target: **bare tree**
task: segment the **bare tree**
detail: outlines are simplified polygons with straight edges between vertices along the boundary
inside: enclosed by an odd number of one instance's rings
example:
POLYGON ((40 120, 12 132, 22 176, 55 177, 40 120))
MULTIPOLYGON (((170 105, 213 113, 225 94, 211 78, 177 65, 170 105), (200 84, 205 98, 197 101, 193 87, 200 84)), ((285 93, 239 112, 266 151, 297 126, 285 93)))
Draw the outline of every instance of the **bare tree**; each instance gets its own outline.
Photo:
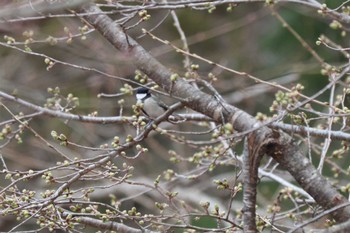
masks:
POLYGON ((3 232, 37 232, 41 231, 90 232, 103 231, 126 232, 303 232, 307 230, 330 232, 348 232, 350 213, 349 193, 348 130, 349 57, 348 36, 350 17, 349 1, 334 1, 327 5, 316 0, 297 0, 165 1, 77 1, 48 1, 2 2, 0 29, 5 40, 1 41, 0 117, 0 157, 1 161, 0 226, 3 232), (142 114, 142 105, 136 104, 135 91, 140 86, 147 87, 170 105, 167 111, 154 120, 142 114))

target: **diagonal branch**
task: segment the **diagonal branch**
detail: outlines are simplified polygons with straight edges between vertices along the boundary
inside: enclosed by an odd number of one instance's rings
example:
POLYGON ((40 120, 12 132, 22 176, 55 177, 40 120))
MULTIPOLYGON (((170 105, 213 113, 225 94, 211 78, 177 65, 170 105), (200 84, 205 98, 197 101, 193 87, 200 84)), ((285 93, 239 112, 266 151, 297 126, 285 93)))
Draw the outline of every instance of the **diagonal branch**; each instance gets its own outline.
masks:
MULTIPOLYGON (((146 74, 166 91, 176 97, 181 97, 184 105, 209 117, 218 122, 228 122, 232 124, 235 130, 240 132, 249 130, 261 126, 257 120, 247 113, 231 105, 221 102, 216 98, 197 89, 185 80, 178 78, 175 82, 170 79, 172 72, 153 57, 146 51, 137 42, 127 35, 121 27, 113 22, 111 18, 106 15, 95 5, 87 4, 81 8, 81 12, 85 14, 84 19, 95 28, 117 49, 123 53, 127 57, 142 71, 146 74)), ((272 157, 289 171, 301 186, 325 209, 329 209, 347 201, 325 178, 321 176, 293 142, 290 136, 282 132, 275 132, 263 125, 255 134, 258 140, 255 145, 261 145, 254 154, 259 155, 263 152, 272 157)), ((346 207, 341 209, 334 213, 335 219, 339 221, 346 221, 350 216, 350 208, 346 207)), ((259 166, 259 160, 255 160, 254 166, 259 166)), ((258 171, 255 167, 252 171, 258 171)))

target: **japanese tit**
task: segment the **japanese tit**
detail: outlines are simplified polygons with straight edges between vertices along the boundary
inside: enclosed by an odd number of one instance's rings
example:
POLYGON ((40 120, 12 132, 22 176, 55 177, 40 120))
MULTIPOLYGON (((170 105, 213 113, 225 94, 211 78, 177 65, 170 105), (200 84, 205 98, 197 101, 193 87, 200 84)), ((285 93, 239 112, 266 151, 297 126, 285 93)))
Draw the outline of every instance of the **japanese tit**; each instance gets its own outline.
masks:
POLYGON ((143 104, 142 111, 146 116, 152 120, 156 119, 158 117, 168 110, 168 107, 154 96, 153 96, 148 88, 145 87, 141 87, 137 89, 136 95, 137 103, 141 103, 143 104))

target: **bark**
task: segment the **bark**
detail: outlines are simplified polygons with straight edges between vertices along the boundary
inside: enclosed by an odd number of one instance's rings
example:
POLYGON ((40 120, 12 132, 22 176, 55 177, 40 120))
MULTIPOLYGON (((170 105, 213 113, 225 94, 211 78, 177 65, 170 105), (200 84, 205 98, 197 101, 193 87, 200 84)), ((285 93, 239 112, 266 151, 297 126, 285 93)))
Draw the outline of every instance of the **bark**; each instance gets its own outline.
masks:
MULTIPOLYGON (((304 190, 310 194, 315 200, 315 201, 325 209, 329 209, 331 208, 347 202, 347 199, 343 196, 332 186, 330 182, 321 175, 319 173, 307 158, 301 152, 296 144, 292 140, 290 136, 280 131, 279 142, 272 148, 268 148, 272 150, 267 153, 271 156, 289 172, 304 190)), ((338 221, 342 222, 348 220, 350 216, 350 207, 345 207, 333 213, 333 217, 338 221)))
POLYGON ((94 227, 95 228, 102 230, 106 230, 113 231, 120 233, 156 233, 155 231, 151 231, 146 229, 138 229, 130 227, 129 227, 124 224, 113 222, 104 222, 104 221, 91 218, 87 217, 78 217, 79 220, 78 221, 79 223, 94 227))

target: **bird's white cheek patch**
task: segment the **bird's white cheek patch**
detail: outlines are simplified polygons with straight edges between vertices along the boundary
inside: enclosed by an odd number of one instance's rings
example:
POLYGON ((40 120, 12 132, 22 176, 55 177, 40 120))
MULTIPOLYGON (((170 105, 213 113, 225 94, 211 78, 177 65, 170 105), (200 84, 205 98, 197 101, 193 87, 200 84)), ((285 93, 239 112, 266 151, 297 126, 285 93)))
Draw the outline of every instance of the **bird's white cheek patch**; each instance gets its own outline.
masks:
POLYGON ((145 93, 137 93, 136 96, 137 99, 140 100, 146 97, 148 95, 145 93))

